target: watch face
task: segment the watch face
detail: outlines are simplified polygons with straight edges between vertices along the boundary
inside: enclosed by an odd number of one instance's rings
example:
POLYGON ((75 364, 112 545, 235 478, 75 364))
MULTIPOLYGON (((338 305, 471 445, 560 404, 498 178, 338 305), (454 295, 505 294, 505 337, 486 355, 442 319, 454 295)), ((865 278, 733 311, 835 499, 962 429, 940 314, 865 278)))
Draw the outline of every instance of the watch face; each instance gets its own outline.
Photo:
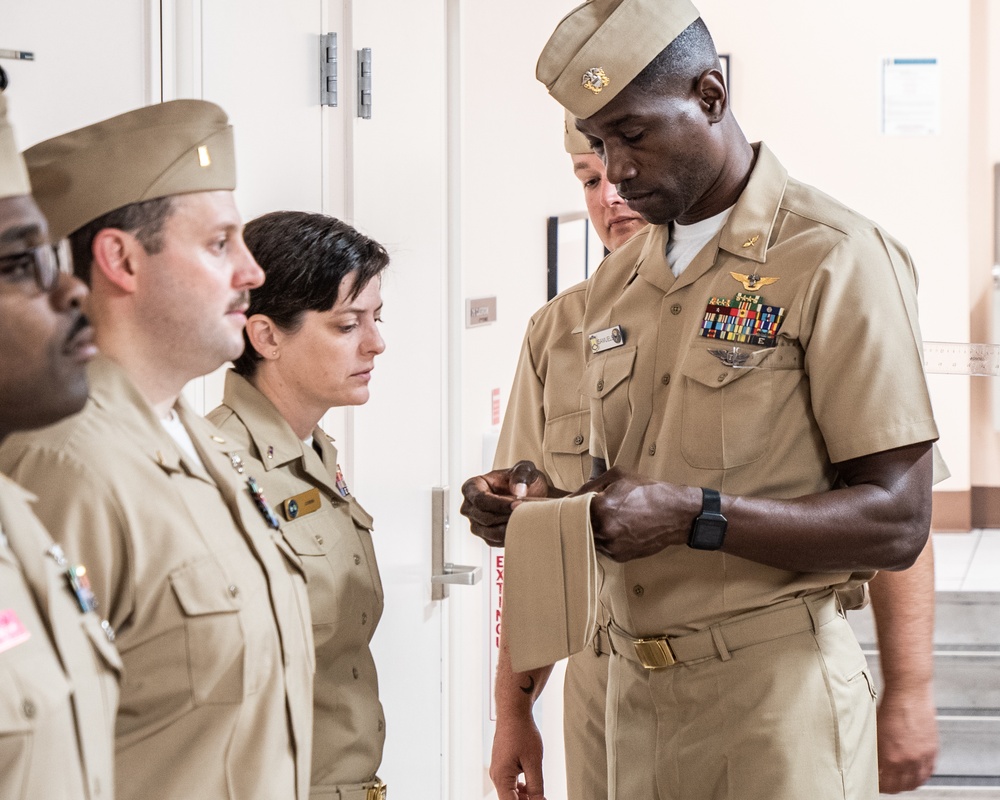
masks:
POLYGON ((727 524, 725 519, 713 519, 702 516, 696 521, 690 543, 692 547, 709 550, 719 549, 723 545, 727 524))

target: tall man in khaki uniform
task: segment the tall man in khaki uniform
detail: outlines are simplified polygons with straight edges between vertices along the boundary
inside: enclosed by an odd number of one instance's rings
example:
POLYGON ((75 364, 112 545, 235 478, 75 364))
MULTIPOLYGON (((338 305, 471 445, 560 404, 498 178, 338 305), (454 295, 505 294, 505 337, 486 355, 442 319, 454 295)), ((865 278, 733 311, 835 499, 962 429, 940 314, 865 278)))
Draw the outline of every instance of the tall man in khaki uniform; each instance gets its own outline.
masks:
MULTIPOLYGON (((498 470, 525 459, 537 464, 552 485, 569 491, 585 482, 591 469, 589 405, 578 390, 585 362, 581 344, 585 282, 566 290, 532 316, 523 344, 494 462, 498 470)), ((877 712, 880 791, 887 794, 916 789, 931 776, 937 755, 938 735, 932 683, 934 576, 932 543, 929 539, 917 562, 904 572, 880 572, 869 582, 878 635, 883 686, 877 712)), ((609 649, 603 622, 590 646, 569 658, 564 682, 564 734, 568 796, 585 800, 607 797, 605 714, 609 649)), ((498 719, 490 772, 501 798, 516 785, 519 773, 526 773, 525 785, 543 786, 541 740, 530 710, 546 685, 551 666, 516 674, 512 670, 503 632, 496 684, 498 719)), ((646 224, 642 217, 630 211, 606 176, 605 168, 567 111, 563 145, 572 158, 574 173, 583 185, 589 215, 607 249, 612 252, 646 224)), ((950 475, 934 446, 934 483, 950 475)))
MULTIPOLYGON (((655 224, 612 255, 588 285, 584 326, 590 350, 581 389, 592 401, 591 453, 610 470, 584 488, 597 492, 553 515, 543 504, 526 504, 513 514, 505 575, 516 569, 511 546, 554 534, 531 523, 551 519, 567 554, 588 524, 601 559, 612 619, 608 711, 610 796, 664 798, 871 798, 877 795, 873 690, 862 656, 831 591, 864 581, 877 569, 903 569, 916 559, 926 539, 930 512, 931 444, 937 435, 922 374, 912 266, 904 250, 877 226, 788 176, 766 146, 748 144, 731 113, 712 41, 691 3, 600 0, 580 6, 560 24, 539 60, 538 76, 574 115, 631 207, 655 224)), ((495 472, 466 483, 466 509, 477 532, 495 543, 503 540, 514 476, 495 472)), ((519 640, 530 615, 522 613, 509 638, 514 669, 540 665, 531 635, 519 640)), ((569 595, 563 629, 570 652, 584 645, 586 629, 569 595)), ((559 584, 586 598, 594 592, 567 571, 559 584)), ((522 581, 523 592, 551 592, 543 581, 522 581)), ((550 493, 541 477, 526 488, 534 497, 550 493)))
MULTIPOLYGON (((110 626, 102 626, 87 593, 85 568, 69 560, 32 513, 37 499, 0 473, 0 796, 9 800, 95 800, 114 797, 113 770, 114 722, 121 662, 112 644, 110 626)), ((0 334, 5 344, 0 356, 0 442, 11 432, 50 424, 81 409, 87 397, 86 363, 94 354, 91 329, 80 308, 87 291, 80 281, 60 272, 57 256, 50 244, 46 223, 31 196, 27 175, 6 117, 6 98, 0 92, 0 334)))
POLYGON ((179 397, 184 384, 241 354, 248 290, 260 284, 263 274, 241 241, 241 221, 230 191, 236 186, 232 131, 221 108, 203 101, 177 101, 130 112, 36 145, 25 153, 36 196, 56 237, 71 235, 77 272, 91 283, 90 309, 101 354, 89 369, 90 396, 81 414, 29 436, 11 436, 0 449, 1 466, 38 495, 53 498, 36 510, 64 547, 84 558, 96 600, 118 633, 117 642, 125 666, 116 730, 116 789, 120 798, 307 798, 311 741, 312 641, 301 564, 280 537, 277 518, 233 447, 179 397))

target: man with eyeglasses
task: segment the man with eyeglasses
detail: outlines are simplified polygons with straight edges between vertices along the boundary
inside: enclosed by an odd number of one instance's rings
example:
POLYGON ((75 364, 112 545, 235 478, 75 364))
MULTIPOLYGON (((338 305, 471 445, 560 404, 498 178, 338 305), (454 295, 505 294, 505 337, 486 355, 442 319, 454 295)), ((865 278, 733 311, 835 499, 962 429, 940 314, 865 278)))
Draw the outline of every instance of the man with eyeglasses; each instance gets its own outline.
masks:
POLYGON ((310 775, 313 651, 302 565, 280 538, 277 517, 233 445, 180 398, 183 385, 242 353, 248 293, 264 276, 243 242, 241 220, 233 198, 235 167, 232 129, 223 110, 206 101, 182 100, 139 109, 35 145, 24 154, 37 199, 56 237, 70 236, 76 273, 90 284, 89 310, 101 355, 89 366, 90 396, 81 414, 31 435, 11 437, 0 448, 0 464, 47 501, 37 511, 63 546, 86 557, 92 591, 114 627, 124 666, 115 742, 115 789, 120 799, 306 800, 310 775))
MULTIPOLYGON (((0 796, 9 800, 37 798, 94 800, 113 797, 113 732, 120 661, 107 623, 101 624, 88 591, 86 570, 54 543, 33 512, 42 502, 0 473, 0 699, 0 796)), ((80 307, 87 290, 79 280, 61 272, 45 221, 33 199, 25 168, 6 117, 6 97, 0 92, 0 334, 6 344, 0 352, 0 441, 13 431, 35 429, 81 410, 87 395, 86 363, 96 354, 90 326, 80 307)))

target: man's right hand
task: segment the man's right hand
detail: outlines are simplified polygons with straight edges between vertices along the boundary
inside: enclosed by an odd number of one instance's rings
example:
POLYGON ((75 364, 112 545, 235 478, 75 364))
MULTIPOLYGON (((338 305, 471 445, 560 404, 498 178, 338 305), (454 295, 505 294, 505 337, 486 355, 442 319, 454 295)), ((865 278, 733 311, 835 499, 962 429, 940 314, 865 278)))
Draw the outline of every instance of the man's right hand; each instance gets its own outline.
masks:
POLYGON ((524 497, 548 497, 550 489, 545 478, 530 461, 520 461, 509 469, 497 470, 468 479, 462 487, 464 499, 460 512, 469 519, 472 532, 494 547, 502 547, 505 541, 506 525, 512 512, 524 497))
POLYGON ((489 775, 497 792, 499 800, 544 800, 544 786, 542 770, 542 737, 530 714, 527 718, 506 719, 501 715, 498 719, 493 745, 489 775), (523 772, 524 782, 517 780, 523 772))

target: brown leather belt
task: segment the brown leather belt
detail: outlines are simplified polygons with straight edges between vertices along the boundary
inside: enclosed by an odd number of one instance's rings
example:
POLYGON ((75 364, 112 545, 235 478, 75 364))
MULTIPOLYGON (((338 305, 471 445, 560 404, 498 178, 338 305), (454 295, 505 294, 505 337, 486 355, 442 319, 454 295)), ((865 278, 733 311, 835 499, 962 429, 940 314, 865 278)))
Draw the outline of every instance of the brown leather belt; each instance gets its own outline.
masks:
POLYGON ((785 601, 763 610, 722 622, 698 632, 676 637, 665 636, 634 638, 611 621, 607 630, 613 652, 650 669, 658 669, 714 657, 728 660, 729 652, 803 632, 814 630, 831 621, 838 615, 839 608, 834 592, 827 591, 821 593, 785 601))

